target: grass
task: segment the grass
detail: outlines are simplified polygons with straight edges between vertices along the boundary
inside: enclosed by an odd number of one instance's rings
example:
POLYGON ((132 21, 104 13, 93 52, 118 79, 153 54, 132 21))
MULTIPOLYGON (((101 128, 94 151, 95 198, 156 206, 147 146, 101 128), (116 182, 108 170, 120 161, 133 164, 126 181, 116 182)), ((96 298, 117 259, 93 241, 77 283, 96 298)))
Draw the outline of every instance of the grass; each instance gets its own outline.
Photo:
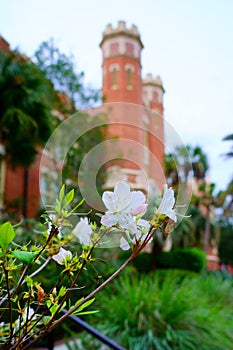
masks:
MULTIPOLYGON (((233 336, 233 295, 232 282, 215 276, 202 276, 192 273, 170 270, 172 271, 159 271, 152 274, 136 276, 125 273, 108 288, 97 297, 97 306, 100 311, 95 317, 87 320, 97 328, 129 350, 168 350, 172 349, 181 350, 197 349, 202 350, 232 350, 233 336)), ((92 345, 92 349, 98 349, 98 346, 92 345)), ((85 336, 85 340, 89 339, 85 336)))

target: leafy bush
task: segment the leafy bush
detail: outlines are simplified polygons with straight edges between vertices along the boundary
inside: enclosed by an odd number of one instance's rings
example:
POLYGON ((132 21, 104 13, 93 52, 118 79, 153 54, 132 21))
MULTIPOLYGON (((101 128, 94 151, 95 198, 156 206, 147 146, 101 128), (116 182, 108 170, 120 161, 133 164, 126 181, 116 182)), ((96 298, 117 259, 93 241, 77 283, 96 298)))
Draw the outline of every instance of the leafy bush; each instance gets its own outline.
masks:
MULTIPOLYGON (((206 265, 206 258, 205 253, 201 250, 197 248, 185 248, 183 249, 178 249, 168 252, 163 252, 155 257, 156 261, 156 266, 159 268, 189 270, 187 271, 202 272, 206 265)), ((152 272, 153 262, 153 258, 152 254, 141 252, 133 261, 132 263, 136 268, 138 272, 147 273, 152 272)), ((122 252, 119 257, 120 261, 125 259, 129 256, 129 252, 122 252)))
MULTIPOLYGON (((138 272, 143 273, 147 273, 151 272, 153 264, 153 259, 152 254, 141 252, 136 257, 132 262, 132 266, 134 266, 138 272)), ((119 261, 122 261, 126 260, 129 256, 129 252, 127 251, 121 251, 119 257, 119 261)))
MULTIPOLYGON (((232 348, 233 336, 232 332, 233 322, 233 295, 232 284, 228 281, 211 275, 206 277, 181 271, 169 270, 155 273, 133 278, 126 274, 113 284, 112 288, 101 293, 97 301, 100 311, 96 316, 98 320, 97 328, 129 350, 157 349, 162 350, 190 350, 194 349, 205 350, 227 350, 232 348)), ((99 349, 99 345, 95 347, 92 343, 92 349, 99 349)), ((85 339, 81 337, 85 344, 85 339)))
POLYGON ((201 250, 197 248, 187 248, 185 249, 180 249, 174 250, 170 252, 163 252, 158 255, 156 259, 157 259, 157 266, 161 268, 165 268, 180 269, 188 270, 196 272, 200 272, 203 271, 206 265, 206 258, 205 253, 201 250))

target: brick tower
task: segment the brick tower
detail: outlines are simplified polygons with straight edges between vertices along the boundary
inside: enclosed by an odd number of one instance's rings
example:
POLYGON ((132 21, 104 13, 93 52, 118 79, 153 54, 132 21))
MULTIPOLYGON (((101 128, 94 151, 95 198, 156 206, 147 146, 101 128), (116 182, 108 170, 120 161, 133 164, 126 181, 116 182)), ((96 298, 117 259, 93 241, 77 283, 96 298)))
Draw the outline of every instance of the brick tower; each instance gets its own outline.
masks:
MULTIPOLYGON (((111 24, 108 24, 103 34, 100 46, 102 50, 103 60, 102 68, 103 78, 102 92, 103 100, 109 108, 107 113, 109 122, 108 133, 108 138, 113 138, 117 139, 117 143, 116 147, 119 152, 119 160, 107 165, 109 175, 106 187, 113 187, 116 181, 120 179, 124 179, 132 183, 133 187, 148 190, 148 179, 150 186, 161 189, 164 178, 162 167, 164 151, 163 108, 163 96, 164 90, 160 78, 153 79, 152 75, 148 74, 145 80, 142 80, 141 73, 141 53, 143 46, 140 35, 136 26, 132 24, 131 28, 127 28, 125 21, 119 21, 117 27, 113 28, 111 24)), ((110 153, 113 152, 114 147, 111 146, 110 153)))
POLYGON ((104 31, 102 40, 100 44, 103 55, 103 85, 102 90, 104 102, 124 102, 135 103, 141 105, 142 103, 142 91, 141 68, 141 51, 143 47, 137 27, 134 25, 128 30, 124 21, 119 21, 116 29, 113 29, 111 24, 107 25, 106 30, 104 31))

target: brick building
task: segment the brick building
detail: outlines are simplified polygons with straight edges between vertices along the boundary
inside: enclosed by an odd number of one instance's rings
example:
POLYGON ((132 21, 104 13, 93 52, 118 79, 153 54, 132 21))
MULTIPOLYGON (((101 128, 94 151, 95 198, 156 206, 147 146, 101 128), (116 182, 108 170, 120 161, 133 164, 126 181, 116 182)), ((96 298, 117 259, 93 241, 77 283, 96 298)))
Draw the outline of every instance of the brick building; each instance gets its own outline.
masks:
MULTIPOLYGON (((165 181, 162 167, 164 152, 163 98, 164 90, 162 83, 159 77, 154 78, 150 73, 143 80, 141 74, 141 52, 144 47, 136 25, 128 29, 124 21, 119 21, 115 29, 109 24, 104 31, 100 45, 103 57, 102 71, 103 77, 102 93, 104 104, 104 108, 107 112, 108 118, 108 128, 106 139, 114 139, 118 154, 107 166, 108 177, 105 187, 111 188, 120 179, 124 179, 130 182, 134 187, 147 191, 149 187, 161 189, 162 185, 165 181)), ((5 156, 4 145, 0 143, 0 205, 2 209, 10 203, 14 203, 18 211, 22 214, 22 200, 25 190, 24 186, 25 176, 24 169, 20 167, 12 168, 9 161, 5 156)), ((38 151, 37 159, 29 169, 27 175, 28 179, 27 196, 29 200, 27 211, 27 217, 34 217, 38 211, 40 204, 39 177, 40 151, 38 151)), ((0 50, 10 51, 9 44, 0 36, 0 50)), ((110 158, 113 150, 110 146, 110 158)))

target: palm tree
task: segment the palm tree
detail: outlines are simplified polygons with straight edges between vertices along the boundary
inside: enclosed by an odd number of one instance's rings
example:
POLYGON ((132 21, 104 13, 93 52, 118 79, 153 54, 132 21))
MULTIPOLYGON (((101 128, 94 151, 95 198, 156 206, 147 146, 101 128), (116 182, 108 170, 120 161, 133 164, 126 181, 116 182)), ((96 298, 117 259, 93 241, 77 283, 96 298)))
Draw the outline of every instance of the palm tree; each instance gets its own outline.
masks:
POLYGON ((189 176, 191 172, 192 172, 195 179, 199 181, 204 179, 209 166, 208 167, 208 162, 206 154, 203 151, 199 145, 193 148, 188 145, 186 147, 182 146, 182 147, 179 146, 175 148, 174 152, 169 154, 165 155, 164 163, 165 171, 168 180, 172 186, 176 187, 180 183, 186 183, 189 176))
MULTIPOLYGON (((196 218, 204 218, 199 207, 204 207, 205 211, 204 217, 205 225, 203 230, 203 220, 194 220, 193 216, 190 220, 183 220, 174 233, 173 238, 177 234, 175 245, 185 246, 195 244, 199 245, 200 239, 195 243, 195 234, 197 237, 199 231, 203 231, 203 249, 207 252, 209 246, 210 234, 210 207, 214 204, 213 195, 213 189, 212 185, 208 186, 206 179, 206 174, 209 168, 207 156, 200 146, 192 147, 188 145, 185 147, 176 147, 174 153, 171 153, 165 156, 165 172, 169 183, 176 189, 178 185, 182 183, 187 185, 189 175, 192 174, 198 185, 198 191, 195 195, 198 199, 196 207, 200 215, 196 215, 196 218)), ((195 212, 194 207, 191 211, 195 212)))
POLYGON ((27 186, 28 168, 34 162, 37 152, 37 147, 44 144, 50 135, 51 131, 52 113, 51 115, 52 108, 53 92, 51 83, 47 80, 44 74, 27 58, 17 52, 7 53, 0 51, 0 139, 6 147, 6 154, 9 156, 12 166, 20 165, 25 168, 24 187, 23 213, 26 218, 27 214, 27 186))
MULTIPOLYGON (((223 141, 233 141, 233 134, 230 134, 226 136, 223 138, 223 141)), ((233 156, 233 146, 232 144, 231 149, 228 153, 224 154, 227 156, 225 157, 232 158, 233 156)))

